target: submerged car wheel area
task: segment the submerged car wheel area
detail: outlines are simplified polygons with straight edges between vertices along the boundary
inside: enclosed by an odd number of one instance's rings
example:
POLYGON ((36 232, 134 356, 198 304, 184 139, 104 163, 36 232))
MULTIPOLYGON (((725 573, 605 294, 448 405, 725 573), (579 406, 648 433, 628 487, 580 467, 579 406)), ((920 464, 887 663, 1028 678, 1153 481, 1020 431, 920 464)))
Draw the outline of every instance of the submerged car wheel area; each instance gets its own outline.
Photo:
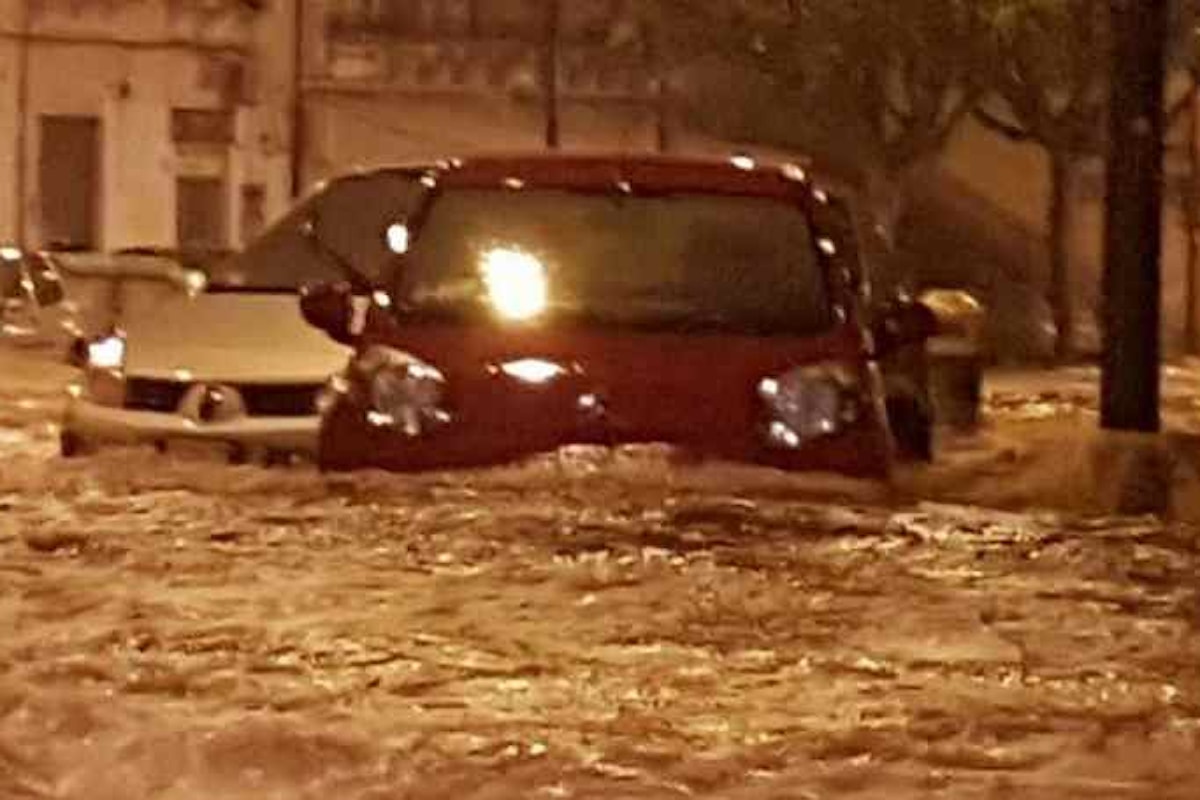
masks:
MULTIPOLYGON (((354 286, 373 272, 364 264, 357 280, 311 285, 301 303, 305 318, 336 341, 354 345, 355 355, 324 401, 317 458, 325 469, 381 468, 404 471, 498 464, 573 444, 665 443, 699 455, 795 470, 823 470, 874 478, 889 473, 898 440, 918 457, 929 454, 930 427, 918 391, 888 400, 878 356, 924 344, 930 317, 912 305, 888 310, 877 322, 866 311, 868 293, 845 207, 796 167, 651 157, 601 158, 548 156, 448 162, 418 173, 423 190, 414 205, 379 222, 372 236, 392 250, 364 315, 354 310, 354 286), (888 340, 874 345, 870 329, 879 322, 888 340), (889 407, 901 422, 894 437, 888 422, 889 407)), ((337 248, 322 239, 319 219, 305 229, 323 251, 337 248)), ((396 172, 395 180, 412 180, 412 171, 396 172)))

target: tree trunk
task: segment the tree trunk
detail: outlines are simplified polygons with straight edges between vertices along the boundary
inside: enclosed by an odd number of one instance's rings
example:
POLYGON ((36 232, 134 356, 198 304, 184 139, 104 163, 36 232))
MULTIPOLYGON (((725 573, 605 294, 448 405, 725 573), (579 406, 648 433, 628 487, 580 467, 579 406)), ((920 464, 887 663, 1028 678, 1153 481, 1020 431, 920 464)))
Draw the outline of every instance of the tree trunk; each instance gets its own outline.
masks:
POLYGON ((923 278, 912 259, 905 259, 899 252, 898 233, 910 199, 909 183, 925 178, 919 165, 907 168, 895 170, 873 169, 867 173, 863 197, 870 224, 865 245, 868 249, 867 257, 873 261, 871 279, 873 291, 882 298, 900 292, 912 293, 918 290, 923 278))
POLYGON ((1074 171, 1073 159, 1069 155, 1051 152, 1050 191, 1047 222, 1049 253, 1049 281, 1047 297, 1051 309, 1056 332, 1054 346, 1055 359, 1061 363, 1069 360, 1074 353, 1074 321, 1070 263, 1070 246, 1072 230, 1072 197, 1071 184, 1074 171))

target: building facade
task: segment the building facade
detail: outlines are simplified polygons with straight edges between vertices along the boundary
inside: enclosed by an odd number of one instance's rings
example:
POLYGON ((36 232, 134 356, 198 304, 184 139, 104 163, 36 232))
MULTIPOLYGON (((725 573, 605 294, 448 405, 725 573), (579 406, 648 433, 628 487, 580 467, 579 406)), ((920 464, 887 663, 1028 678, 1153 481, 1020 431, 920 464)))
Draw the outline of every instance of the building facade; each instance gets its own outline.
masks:
POLYGON ((0 240, 35 246, 62 245, 101 249, 135 246, 234 246, 253 234, 288 202, 292 60, 286 55, 289 9, 255 0, 0 0, 0 240))
POLYGON ((0 0, 0 242, 110 249, 132 246, 238 246, 287 207, 295 195, 319 180, 354 167, 488 151, 538 149, 553 144, 564 149, 638 152, 711 147, 674 129, 649 38, 637 17, 636 0, 0 0))
POLYGON ((304 7, 304 103, 306 126, 302 172, 306 183, 351 165, 467 154, 483 151, 535 149, 552 145, 568 150, 649 151, 666 148, 669 123, 647 31, 638 21, 636 0, 309 0, 304 7))

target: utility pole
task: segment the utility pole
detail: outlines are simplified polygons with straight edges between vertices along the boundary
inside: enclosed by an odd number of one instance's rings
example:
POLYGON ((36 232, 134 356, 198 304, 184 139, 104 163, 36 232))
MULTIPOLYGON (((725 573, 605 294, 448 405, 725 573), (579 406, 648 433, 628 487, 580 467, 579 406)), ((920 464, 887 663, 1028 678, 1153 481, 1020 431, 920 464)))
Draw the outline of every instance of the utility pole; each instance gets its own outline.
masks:
POLYGON ((1104 318, 1105 348, 1102 375, 1101 404, 1102 426, 1112 430, 1156 432, 1160 429, 1160 342, 1162 189, 1164 120, 1165 42, 1168 25, 1168 0, 1110 0, 1112 38, 1111 67, 1111 90, 1105 243, 1104 318))
POLYGON ((543 33, 541 78, 545 115, 544 143, 549 150, 557 150, 561 143, 560 138, 558 67, 559 58, 561 9, 559 0, 544 0, 544 28, 543 33))
POLYGON ((1200 205, 1200 76, 1193 75, 1190 90, 1188 137, 1187 147, 1189 168, 1183 194, 1187 243, 1187 252, 1185 280, 1185 319, 1184 342, 1186 352, 1194 355, 1200 353, 1200 333, 1197 316, 1197 281, 1200 276, 1200 205))
POLYGON ((307 146, 307 127, 304 84, 305 76, 305 0, 294 0, 293 21, 292 105, 290 161, 291 193, 293 200, 299 199, 304 190, 304 164, 307 146))
POLYGON ((16 244, 23 249, 27 247, 28 229, 27 214, 28 188, 28 149, 27 142, 29 121, 30 59, 30 45, 32 26, 31 0, 20 0, 20 19, 17 42, 16 110, 14 152, 15 176, 14 186, 15 200, 15 224, 16 244))
POLYGON ((655 113, 656 151, 663 154, 670 152, 672 145, 670 123, 670 115, 671 101, 666 76, 660 72, 657 82, 655 101, 655 113))
POLYGON ((656 24, 651 30, 648 37, 650 45, 649 62, 654 75, 654 96, 653 100, 655 119, 656 149, 659 153, 668 153, 672 146, 670 125, 671 119, 671 96, 669 78, 669 68, 666 48, 656 24))

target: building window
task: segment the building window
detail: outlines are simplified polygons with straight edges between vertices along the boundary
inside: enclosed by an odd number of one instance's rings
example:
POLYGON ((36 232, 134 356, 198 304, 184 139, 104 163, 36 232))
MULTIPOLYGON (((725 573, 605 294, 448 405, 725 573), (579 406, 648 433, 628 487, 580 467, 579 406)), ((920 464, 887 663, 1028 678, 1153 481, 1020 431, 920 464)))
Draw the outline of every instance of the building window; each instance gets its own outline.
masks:
POLYGON ((266 198, 265 187, 261 184, 244 184, 241 191, 240 226, 240 240, 243 245, 252 241, 256 238, 265 226, 265 202, 266 198))
POLYGON ((544 0, 503 0, 499 2, 488 2, 488 0, 476 0, 477 11, 476 16, 478 29, 481 36, 488 37, 512 37, 533 40, 539 39, 542 31, 544 0))
POLYGON ((584 3, 564 3, 562 10, 561 33, 564 39, 588 44, 607 45, 617 36, 617 27, 632 15, 627 14, 623 0, 592 0, 584 3))
POLYGON ((537 35, 544 0, 337 0, 328 11, 327 25, 331 34, 353 35, 374 34, 412 38, 446 37, 451 38, 482 37, 486 38, 513 37, 529 38, 537 35))
POLYGON ((171 114, 171 129, 173 141, 177 144, 213 144, 228 145, 234 142, 235 136, 234 115, 227 110, 185 109, 172 109, 171 114))
POLYGON ((428 4, 419 0, 341 0, 332 5, 328 13, 328 26, 331 32, 347 34, 364 33, 375 33, 397 36, 415 36, 428 30, 428 4))
POLYGON ((179 176, 176 180, 176 225, 177 241, 180 248, 193 249, 219 249, 227 247, 226 202, 225 182, 217 177, 179 176))

